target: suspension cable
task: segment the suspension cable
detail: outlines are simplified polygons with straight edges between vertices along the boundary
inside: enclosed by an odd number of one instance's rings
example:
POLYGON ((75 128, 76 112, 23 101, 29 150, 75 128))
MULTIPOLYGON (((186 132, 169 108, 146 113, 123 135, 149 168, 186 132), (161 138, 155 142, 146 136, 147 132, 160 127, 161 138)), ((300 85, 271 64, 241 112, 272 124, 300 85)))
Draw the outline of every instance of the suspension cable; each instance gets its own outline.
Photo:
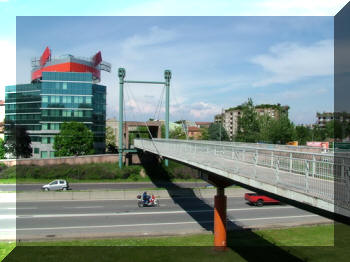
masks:
MULTIPOLYGON (((153 137, 151 133, 148 125, 146 121, 143 121, 145 124, 147 128, 147 130, 151 138, 151 140, 158 154, 158 155, 162 156, 161 155, 153 139, 153 137)), ((135 101, 135 104, 139 112, 142 112, 139 107, 137 103, 136 104, 136 100, 130 88, 130 90, 126 89, 129 91, 126 91, 131 93, 129 93, 131 98, 135 101)))
POLYGON ((158 104, 154 115, 154 119, 157 119, 159 120, 160 113, 163 102, 163 98, 164 94, 165 86, 163 86, 159 102, 158 104), (156 118, 157 113, 158 111, 158 117, 156 118))

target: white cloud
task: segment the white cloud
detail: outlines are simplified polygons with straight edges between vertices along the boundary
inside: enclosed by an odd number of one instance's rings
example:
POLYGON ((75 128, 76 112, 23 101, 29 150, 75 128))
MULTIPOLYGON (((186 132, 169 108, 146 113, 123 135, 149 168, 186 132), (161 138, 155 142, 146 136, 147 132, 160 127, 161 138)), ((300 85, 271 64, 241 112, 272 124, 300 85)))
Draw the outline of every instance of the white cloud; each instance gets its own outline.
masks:
POLYGON ((288 83, 302 79, 306 77, 321 76, 329 76, 333 74, 333 40, 323 40, 309 45, 302 45, 295 43, 282 43, 271 47, 268 54, 264 54, 254 57, 251 61, 260 66, 268 73, 268 76, 261 80, 255 83, 255 86, 264 86, 276 83, 288 83))
POLYGON ((16 47, 15 42, 7 40, 1 40, 0 38, 0 56, 2 60, 0 64, 0 87, 2 91, 1 92, 0 99, 4 99, 4 89, 6 85, 12 85, 16 83, 16 47))
POLYGON ((198 102, 188 106, 189 110, 189 112, 193 118, 194 119, 199 120, 203 120, 212 119, 214 115, 219 113, 220 112, 220 108, 216 105, 208 103, 202 102, 198 102))

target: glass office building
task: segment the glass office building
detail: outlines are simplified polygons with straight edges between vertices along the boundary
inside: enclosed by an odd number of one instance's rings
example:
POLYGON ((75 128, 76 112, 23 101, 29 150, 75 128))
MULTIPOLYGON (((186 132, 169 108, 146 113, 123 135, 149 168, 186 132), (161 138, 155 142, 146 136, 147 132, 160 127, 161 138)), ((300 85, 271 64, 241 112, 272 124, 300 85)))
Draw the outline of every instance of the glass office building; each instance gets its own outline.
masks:
POLYGON ((106 86, 96 84, 93 78, 93 74, 89 72, 42 72, 41 78, 29 84, 6 86, 5 91, 5 124, 7 128, 12 124, 25 126, 31 138, 34 158, 49 158, 54 157, 54 153, 53 144, 55 135, 59 133, 60 127, 63 122, 75 121, 84 123, 94 134, 94 148, 96 154, 105 152, 105 131, 106 109, 106 86))

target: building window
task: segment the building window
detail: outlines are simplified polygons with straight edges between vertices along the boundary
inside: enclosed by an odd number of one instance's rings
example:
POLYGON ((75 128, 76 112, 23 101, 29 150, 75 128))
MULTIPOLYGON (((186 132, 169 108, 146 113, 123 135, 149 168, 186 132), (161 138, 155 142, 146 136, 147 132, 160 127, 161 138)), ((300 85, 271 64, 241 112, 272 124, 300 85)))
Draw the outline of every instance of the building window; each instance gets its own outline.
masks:
POLYGON ((63 103, 71 103, 72 101, 71 96, 63 96, 63 103))
MULTIPOLYGON (((65 83, 67 82, 63 83, 62 88, 63 90, 67 90, 67 83, 65 83)), ((51 153, 51 152, 50 151, 50 153, 51 153)))
POLYGON ((42 102, 47 103, 48 101, 48 96, 42 96, 42 102))
POLYGON ((41 158, 47 158, 48 156, 48 152, 46 151, 41 151, 41 158))
POLYGON ((42 130, 48 130, 48 125, 49 124, 46 123, 42 124, 42 130))
POLYGON ((39 154, 39 148, 34 148, 34 154, 39 154))
POLYGON ((55 157, 54 153, 56 153, 54 151, 50 151, 50 158, 54 158, 55 157))

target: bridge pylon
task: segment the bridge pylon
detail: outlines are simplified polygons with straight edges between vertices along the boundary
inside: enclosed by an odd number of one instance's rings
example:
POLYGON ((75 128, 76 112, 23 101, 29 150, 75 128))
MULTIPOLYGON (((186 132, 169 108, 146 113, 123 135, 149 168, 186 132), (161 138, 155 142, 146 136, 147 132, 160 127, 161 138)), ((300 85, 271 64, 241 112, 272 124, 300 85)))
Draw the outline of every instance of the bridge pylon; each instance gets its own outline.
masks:
POLYGON ((226 230, 227 222, 227 198, 224 192, 224 187, 217 187, 217 193, 214 198, 214 246, 216 250, 225 250, 227 246, 227 228, 226 230))
POLYGON ((227 246, 227 198, 225 194, 225 188, 232 185, 233 181, 229 179, 222 177, 212 173, 206 172, 202 170, 199 170, 199 175, 202 179, 215 186, 217 189, 216 195, 214 197, 214 249, 220 251, 226 250, 227 246))

